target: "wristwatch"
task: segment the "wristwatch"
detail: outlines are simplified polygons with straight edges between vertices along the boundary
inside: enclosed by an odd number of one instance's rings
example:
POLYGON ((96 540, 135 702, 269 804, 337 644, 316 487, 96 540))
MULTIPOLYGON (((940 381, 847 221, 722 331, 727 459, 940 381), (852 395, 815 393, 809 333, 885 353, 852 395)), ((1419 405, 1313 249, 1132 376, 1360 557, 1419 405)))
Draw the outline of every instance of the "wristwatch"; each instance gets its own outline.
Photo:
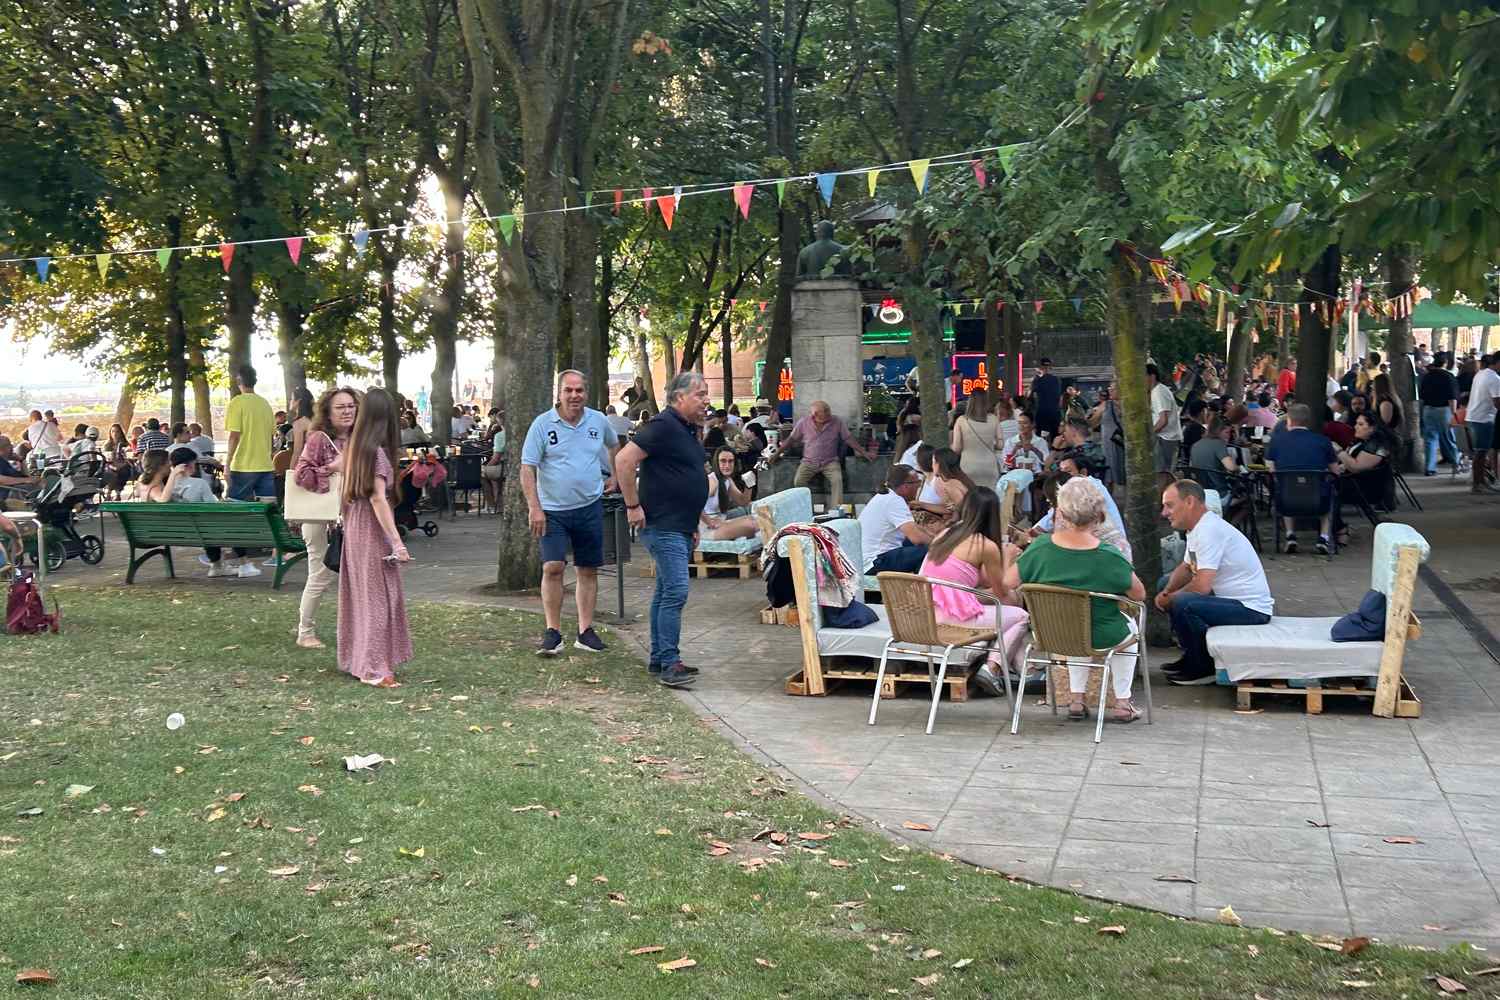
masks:
POLYGON ((632 505, 626 504, 624 509, 631 510, 637 510, 641 509, 641 505, 639 504, 632 505))

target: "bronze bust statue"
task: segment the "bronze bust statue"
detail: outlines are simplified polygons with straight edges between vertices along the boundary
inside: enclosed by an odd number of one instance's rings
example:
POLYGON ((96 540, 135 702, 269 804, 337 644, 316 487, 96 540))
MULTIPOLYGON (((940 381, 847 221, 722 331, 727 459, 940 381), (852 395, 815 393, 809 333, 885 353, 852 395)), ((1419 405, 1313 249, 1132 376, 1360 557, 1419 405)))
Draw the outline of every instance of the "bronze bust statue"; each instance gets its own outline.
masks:
POLYGON ((817 240, 802 249, 798 255, 797 274, 799 279, 821 279, 824 270, 835 256, 839 258, 834 264, 833 273, 835 277, 848 277, 851 273, 849 262, 843 256, 848 248, 834 240, 834 224, 830 221, 824 220, 817 223, 815 230, 817 240))

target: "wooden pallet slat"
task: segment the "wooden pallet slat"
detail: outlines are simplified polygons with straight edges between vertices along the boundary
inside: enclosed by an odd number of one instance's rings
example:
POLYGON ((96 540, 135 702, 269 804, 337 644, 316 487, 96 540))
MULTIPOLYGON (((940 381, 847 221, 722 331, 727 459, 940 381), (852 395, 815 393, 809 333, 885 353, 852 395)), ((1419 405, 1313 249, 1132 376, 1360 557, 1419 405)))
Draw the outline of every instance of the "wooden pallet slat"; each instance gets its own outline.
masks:
MULTIPOLYGON (((868 669, 863 666, 824 666, 821 672, 822 692, 809 691, 810 686, 804 671, 797 671, 785 681, 785 693, 792 695, 826 694, 836 685, 858 682, 875 683, 878 671, 876 664, 872 663, 868 669)), ((896 669, 897 660, 887 664, 887 673, 881 684, 881 700, 894 699, 908 687, 916 686, 921 696, 930 696, 931 682, 925 670, 905 672, 896 669)), ((971 669, 968 664, 955 662, 950 665, 943 683, 949 702, 963 702, 968 700, 971 680, 977 668, 971 669)))
MULTIPOLYGON (((1376 699, 1379 692, 1378 687, 1364 687, 1348 682, 1319 685, 1293 686, 1284 681, 1243 681, 1236 684, 1236 702, 1239 709, 1250 709, 1253 703, 1252 696, 1258 694, 1301 696, 1305 701, 1307 714, 1321 714, 1324 709, 1324 698, 1329 697, 1347 697, 1376 699)), ((1403 676, 1400 680, 1400 695, 1393 701, 1394 717, 1416 718, 1421 716, 1421 701, 1403 676)))
POLYGON ((706 552, 694 550, 690 564, 690 574, 700 579, 709 577, 716 572, 722 572, 734 575, 741 579, 749 579, 752 573, 758 570, 760 554, 706 552))

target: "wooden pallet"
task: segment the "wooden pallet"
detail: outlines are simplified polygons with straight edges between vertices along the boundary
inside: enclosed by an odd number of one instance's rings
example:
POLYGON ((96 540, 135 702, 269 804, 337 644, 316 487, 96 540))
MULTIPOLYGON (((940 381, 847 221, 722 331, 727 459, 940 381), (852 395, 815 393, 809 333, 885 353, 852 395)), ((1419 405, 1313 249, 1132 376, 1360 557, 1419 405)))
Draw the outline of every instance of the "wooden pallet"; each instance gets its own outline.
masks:
POLYGON ((790 604, 779 607, 768 607, 760 610, 760 623, 768 625, 777 625, 795 627, 800 626, 800 619, 795 605, 790 604))
MULTIPOLYGON (((881 685, 881 696, 883 700, 893 699, 913 685, 922 696, 930 696, 931 686, 924 665, 913 661, 891 661, 881 685)), ((851 659, 847 663, 840 661, 823 665, 824 694, 849 682, 875 682, 879 665, 873 661, 851 659)), ((943 686, 947 689, 948 701, 962 702, 968 700, 970 682, 977 669, 971 670, 967 663, 955 662, 950 665, 943 686)), ((803 671, 799 671, 786 679, 785 690, 787 694, 801 696, 810 695, 803 671)))
POLYGON ((758 572, 760 554, 706 552, 695 550, 690 565, 690 574, 699 578, 706 578, 717 572, 735 575, 740 579, 749 579, 753 573, 758 572))
MULTIPOLYGON (((1254 682, 1247 681, 1236 684, 1237 707, 1241 709, 1251 709, 1253 694, 1270 694, 1299 696, 1305 699, 1307 714, 1322 714, 1325 697, 1350 697, 1374 699, 1378 690, 1373 687, 1361 687, 1351 683, 1338 683, 1316 686, 1294 687, 1282 681, 1254 682)), ((1395 704, 1395 716, 1401 718, 1416 718, 1421 716, 1421 703, 1407 680, 1403 676, 1400 686, 1400 695, 1395 704)))

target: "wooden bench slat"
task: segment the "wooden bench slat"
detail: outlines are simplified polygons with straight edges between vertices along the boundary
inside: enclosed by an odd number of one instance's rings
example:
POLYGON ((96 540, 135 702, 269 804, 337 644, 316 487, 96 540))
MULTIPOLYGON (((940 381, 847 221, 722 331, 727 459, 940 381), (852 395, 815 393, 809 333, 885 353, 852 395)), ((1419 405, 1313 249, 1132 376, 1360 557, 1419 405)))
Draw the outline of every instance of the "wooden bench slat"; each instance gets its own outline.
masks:
POLYGON ((108 502, 100 505, 105 511, 115 514, 131 548, 131 563, 126 583, 133 582, 135 573, 146 560, 158 554, 163 556, 169 575, 175 577, 170 551, 172 547, 219 548, 270 548, 276 551, 280 560, 272 587, 278 588, 286 570, 306 557, 306 544, 293 534, 276 503, 170 503, 108 502), (151 550, 136 558, 137 549, 151 550))

